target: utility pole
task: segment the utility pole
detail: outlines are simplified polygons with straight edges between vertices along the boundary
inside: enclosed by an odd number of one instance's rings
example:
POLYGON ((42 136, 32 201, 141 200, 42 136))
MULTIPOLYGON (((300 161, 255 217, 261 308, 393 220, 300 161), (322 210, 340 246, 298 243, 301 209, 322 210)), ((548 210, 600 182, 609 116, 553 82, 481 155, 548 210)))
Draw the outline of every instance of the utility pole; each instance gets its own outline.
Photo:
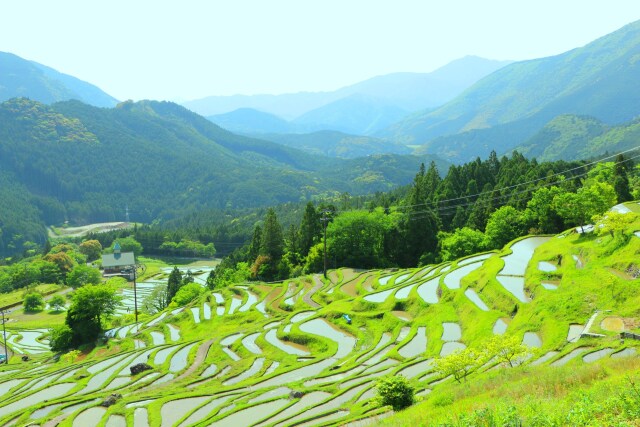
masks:
POLYGON ((327 279, 327 226, 330 219, 328 215, 330 211, 325 209, 325 210, 321 211, 323 216, 319 219, 323 222, 324 230, 324 271, 323 269, 324 278, 327 279))
POLYGON ((5 318, 5 314, 9 314, 9 311, 4 310, 0 310, 0 311, 2 318, 3 333, 4 343, 5 363, 6 364, 8 364, 8 353, 6 339, 6 332, 5 323, 8 318, 5 318))
POLYGON ((133 272, 134 302, 134 311, 135 317, 136 331, 137 333, 138 325, 138 318, 137 297, 137 290, 136 283, 137 267, 134 263, 133 268, 133 272))

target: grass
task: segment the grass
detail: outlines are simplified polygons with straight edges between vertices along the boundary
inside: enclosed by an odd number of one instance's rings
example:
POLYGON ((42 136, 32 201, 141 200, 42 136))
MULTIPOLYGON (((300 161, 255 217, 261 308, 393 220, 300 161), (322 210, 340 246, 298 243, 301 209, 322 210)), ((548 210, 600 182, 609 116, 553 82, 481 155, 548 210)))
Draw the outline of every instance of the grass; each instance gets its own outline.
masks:
POLYGON ((611 359, 589 365, 576 363, 562 368, 544 366, 535 368, 525 367, 493 371, 461 384, 450 383, 428 395, 421 403, 379 423, 382 426, 465 426, 469 425, 486 426, 494 425, 571 426, 637 425, 640 405, 637 383, 640 378, 637 373, 640 368, 640 360, 636 358, 615 360, 611 359))
POLYGON ((22 303, 26 294, 33 292, 37 292, 46 295, 62 289, 61 285, 53 284, 42 284, 26 289, 21 289, 13 291, 9 293, 4 293, 0 294, 0 307, 10 307, 22 303))

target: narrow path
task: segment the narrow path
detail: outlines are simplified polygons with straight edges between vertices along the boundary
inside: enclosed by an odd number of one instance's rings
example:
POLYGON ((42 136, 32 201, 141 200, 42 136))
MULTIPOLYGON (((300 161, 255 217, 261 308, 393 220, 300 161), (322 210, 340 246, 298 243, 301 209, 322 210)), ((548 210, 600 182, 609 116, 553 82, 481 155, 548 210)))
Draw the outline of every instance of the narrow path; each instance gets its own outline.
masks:
POLYGON ((187 370, 173 381, 178 381, 190 375, 196 371, 203 363, 214 340, 212 339, 203 343, 198 349, 194 360, 191 366, 187 370))
POLYGON ((303 301, 311 307, 316 309, 320 307, 320 304, 316 303, 311 297, 324 286, 324 284, 317 274, 313 276, 315 285, 310 291, 303 296, 303 301))

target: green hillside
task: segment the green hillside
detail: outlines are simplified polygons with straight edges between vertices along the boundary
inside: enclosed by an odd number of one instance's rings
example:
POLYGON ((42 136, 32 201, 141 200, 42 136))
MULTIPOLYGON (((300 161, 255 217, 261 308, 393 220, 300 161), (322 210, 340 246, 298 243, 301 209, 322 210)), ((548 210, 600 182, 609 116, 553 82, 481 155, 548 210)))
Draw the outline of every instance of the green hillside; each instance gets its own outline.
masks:
POLYGON ((551 121, 535 135, 516 149, 529 157, 535 157, 540 160, 588 158, 597 156, 607 152, 617 152, 631 149, 638 146, 640 127, 640 121, 636 120, 616 126, 611 126, 591 117, 564 115, 551 121))
MULTIPOLYGON (((0 246, 0 253, 19 252, 25 239, 42 243, 45 235, 31 230, 43 232, 45 224, 109 222, 124 219, 124 208, 128 205, 133 221, 150 222, 205 208, 238 208, 271 205, 346 192, 354 194, 387 190, 410 182, 421 162, 431 159, 412 156, 373 156, 349 161, 316 156, 277 144, 232 134, 178 105, 165 102, 125 102, 112 109, 95 108, 74 100, 49 106, 24 99, 13 99, 0 105, 0 162, 4 179, 14 188, 26 187, 27 193, 13 198, 14 190, 3 190, 9 198, 2 201, 6 207, 23 200, 38 209, 40 220, 23 231, 12 222, 16 213, 3 217, 4 245, 0 246)), ((32 212, 33 208, 25 208, 23 212, 32 212)))
POLYGON ((26 60, 10 53, 0 52, 0 102, 17 97, 26 97, 46 104, 73 99, 92 105, 100 107, 114 107, 118 101, 95 86, 68 75, 59 72, 53 69, 38 63, 26 60))
MULTIPOLYGON (((455 137, 440 140, 434 139, 440 136, 451 135, 503 125, 529 122, 528 127, 534 129, 532 133, 524 133, 522 138, 514 137, 510 140, 498 142, 505 145, 505 151, 520 144, 553 118, 563 114, 588 115, 610 124, 617 124, 631 120, 639 114, 640 96, 634 83, 638 74, 638 63, 637 58, 640 53, 640 22, 635 22, 624 27, 583 47, 552 57, 513 63, 495 72, 481 80, 457 98, 432 112, 418 113, 388 129, 380 135, 413 144, 426 144, 426 152, 443 154, 449 151, 460 152, 465 151, 450 146, 457 143, 455 137)), ((492 147, 474 148, 487 154, 492 147)))
MULTIPOLYGON (((634 425, 637 398, 627 384, 635 384, 638 361, 635 339, 620 340, 619 331, 637 332, 640 324, 640 300, 635 288, 640 282, 638 266, 640 216, 627 212, 623 226, 597 235, 579 234, 572 230, 556 236, 524 237, 508 244, 503 250, 478 254, 443 264, 396 270, 331 270, 326 280, 317 274, 275 283, 239 283, 223 289, 208 290, 185 307, 171 306, 161 313, 142 316, 138 327, 125 309, 112 322, 111 338, 79 352, 52 358, 44 343, 46 332, 29 326, 28 316, 8 325, 12 350, 31 355, 28 363, 13 357, 8 365, 0 367, 0 379, 7 394, 0 404, 1 423, 73 426, 127 424, 139 426, 209 425, 214 426, 339 425, 358 420, 360 425, 468 425, 468 420, 494 417, 501 426, 507 418, 529 425, 595 425, 634 425), (376 382, 380 377, 404 375, 416 390, 417 404, 397 415, 376 400, 376 382), (439 361, 456 357, 456 350, 483 355, 460 384, 442 369, 439 361), (514 366, 493 358, 488 343, 506 343, 511 336, 526 346, 514 366), (138 362, 148 363, 152 369, 132 376, 128 367, 138 362), (99 406, 111 393, 120 393, 111 406, 99 406), (609 399, 598 402, 591 399, 608 395, 609 399)), ((139 283, 139 292, 148 293, 154 282, 165 280, 171 268, 156 268, 139 283)), ((207 276, 206 267, 182 266, 183 272, 190 268, 197 283, 207 276)), ((131 287, 121 290, 131 304, 131 287)))
POLYGON ((316 132, 303 134, 268 134, 260 135, 260 138, 301 150, 310 153, 329 157, 348 158, 354 158, 363 157, 374 154, 410 154, 411 150, 405 145, 372 137, 347 134, 335 131, 320 131, 316 132))

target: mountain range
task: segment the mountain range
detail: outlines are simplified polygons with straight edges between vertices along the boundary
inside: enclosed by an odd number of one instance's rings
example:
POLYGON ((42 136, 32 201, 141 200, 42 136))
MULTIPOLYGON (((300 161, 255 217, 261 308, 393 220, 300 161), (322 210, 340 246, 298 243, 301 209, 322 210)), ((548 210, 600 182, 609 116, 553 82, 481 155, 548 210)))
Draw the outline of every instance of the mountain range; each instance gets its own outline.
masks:
POLYGON ((452 62, 430 73, 395 73, 379 76, 330 92, 305 92, 277 95, 257 95, 211 96, 182 103, 185 107, 204 116, 211 116, 230 112, 242 108, 250 108, 273 114, 288 120, 293 120, 312 110, 353 95, 361 95, 385 101, 389 104, 406 111, 414 111, 438 106, 453 98, 479 79, 510 63, 510 61, 496 61, 472 56, 468 56, 452 62))
POLYGON ((17 97, 26 97, 46 104, 73 99, 99 107, 114 107, 118 101, 95 86, 69 75, 61 73, 47 66, 31 61, 26 60, 10 53, 0 52, 0 98, 0 102, 17 97))
POLYGON ((552 57, 512 63, 480 80, 457 98, 434 110, 417 113, 375 135, 409 144, 422 144, 421 153, 435 153, 456 162, 463 162, 478 156, 485 157, 493 149, 499 152, 508 152, 526 142, 557 116, 568 114, 594 117, 610 125, 616 125, 632 120, 640 114, 640 91, 637 82, 640 71, 640 21, 628 25, 583 47, 552 57))

